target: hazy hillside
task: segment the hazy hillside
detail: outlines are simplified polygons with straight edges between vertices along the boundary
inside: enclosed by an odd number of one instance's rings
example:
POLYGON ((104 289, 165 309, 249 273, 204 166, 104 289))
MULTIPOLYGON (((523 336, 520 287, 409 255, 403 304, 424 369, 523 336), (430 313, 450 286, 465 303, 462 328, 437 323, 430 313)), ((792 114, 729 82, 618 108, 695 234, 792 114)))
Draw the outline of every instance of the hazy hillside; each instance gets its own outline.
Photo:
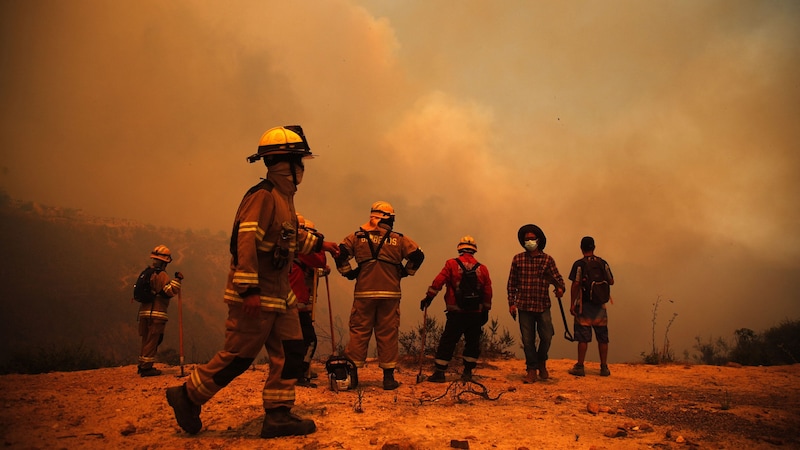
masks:
MULTIPOLYGON (((222 342, 225 307, 221 300, 228 263, 228 236, 150 226, 124 221, 90 217, 76 211, 18 202, 3 196, 0 200, 0 246, 3 250, 3 262, 0 268, 1 297, 5 326, 0 329, 0 365, 19 352, 36 352, 41 349, 56 350, 80 345, 94 349, 120 363, 132 363, 137 359, 139 342, 136 325, 137 304, 131 302, 132 283, 138 274, 149 262, 149 253, 157 244, 166 244, 172 251, 175 259, 168 267, 170 274, 179 269, 185 275, 183 301, 184 345, 187 362, 208 357, 222 342)), ((172 348, 177 351, 179 334, 177 301, 173 301, 169 309, 170 319, 161 351, 172 348)))

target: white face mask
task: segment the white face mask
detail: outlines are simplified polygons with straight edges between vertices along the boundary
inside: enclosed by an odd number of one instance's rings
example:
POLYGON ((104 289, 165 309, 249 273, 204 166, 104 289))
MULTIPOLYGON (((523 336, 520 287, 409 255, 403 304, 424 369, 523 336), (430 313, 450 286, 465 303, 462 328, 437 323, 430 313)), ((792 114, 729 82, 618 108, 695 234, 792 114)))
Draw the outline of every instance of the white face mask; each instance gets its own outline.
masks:
POLYGON ((537 249, 538 248, 538 244, 537 240, 525 240, 524 245, 525 249, 529 251, 533 251, 537 249))

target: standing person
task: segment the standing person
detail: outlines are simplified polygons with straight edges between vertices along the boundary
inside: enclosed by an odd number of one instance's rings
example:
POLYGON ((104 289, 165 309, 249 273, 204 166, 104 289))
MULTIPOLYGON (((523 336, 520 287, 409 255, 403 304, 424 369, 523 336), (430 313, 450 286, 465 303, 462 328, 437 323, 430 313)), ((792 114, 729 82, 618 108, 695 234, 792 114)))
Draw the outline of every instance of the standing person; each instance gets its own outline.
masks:
POLYGON ((598 256, 594 255, 595 241, 591 236, 584 236, 579 244, 583 257, 573 263, 568 279, 572 281, 571 288, 571 301, 570 312, 574 317, 574 336, 578 343, 578 356, 577 363, 567 372, 576 376, 585 376, 584 362, 589 344, 592 340, 592 329, 597 339, 600 362, 600 376, 611 376, 607 363, 609 338, 606 302, 610 300, 609 287, 614 284, 614 278, 608 263, 598 256), (601 288, 592 286, 593 282, 601 288))
POLYGON ((444 299, 446 308, 446 322, 435 357, 435 369, 428 381, 440 383, 445 381, 445 374, 459 339, 464 335, 465 343, 462 356, 464 368, 461 378, 462 381, 470 381, 480 353, 480 344, 481 328, 488 320, 492 297, 492 287, 488 268, 477 261, 474 255, 477 251, 477 244, 472 236, 466 235, 457 244, 458 257, 447 260, 443 268, 433 281, 420 305, 420 309, 424 311, 445 285, 447 286, 444 299))
POLYGON ((182 429, 191 434, 196 434, 202 429, 201 406, 248 368, 262 349, 266 349, 269 360, 269 372, 261 395, 265 412, 261 433, 262 438, 308 434, 317 430, 313 420, 300 418, 289 411, 295 404, 295 385, 302 366, 304 345, 296 305, 290 301, 289 269, 295 253, 306 253, 324 250, 338 255, 337 246, 299 228, 294 205, 294 195, 304 175, 303 159, 312 155, 301 127, 295 125, 269 129, 261 138, 257 153, 247 158, 252 163, 262 158, 267 168, 267 176, 244 195, 235 217, 230 246, 232 256, 224 298, 228 306, 224 347, 206 364, 198 365, 184 384, 167 389, 166 396, 182 429))
POLYGON ((554 334, 554 329, 550 312, 551 304, 548 290, 550 285, 555 286, 555 295, 560 298, 564 293, 565 285, 554 260, 551 256, 543 252, 546 244, 546 237, 538 225, 528 224, 518 229, 518 241, 525 251, 513 257, 507 284, 508 299, 510 315, 516 320, 519 313, 519 323, 526 364, 526 375, 523 379, 524 384, 536 382, 537 369, 542 380, 550 378, 546 366, 549 350, 554 334), (537 334, 539 339, 539 347, 535 347, 537 334))
POLYGON ((357 367, 364 367, 370 339, 374 331, 376 338, 379 366, 383 371, 383 389, 394 390, 400 385, 393 377, 399 354, 399 334, 401 289, 400 284, 402 278, 414 275, 424 260, 424 254, 418 245, 410 238, 393 230, 395 215, 393 207, 385 201, 379 201, 372 204, 369 221, 347 237, 339 246, 340 252, 336 260, 337 268, 341 275, 351 280, 355 279, 354 298, 349 321, 349 339, 344 354, 353 361, 357 367), (358 267, 352 268, 350 259, 354 259, 358 267))
MULTIPOLYGON (((309 387, 317 387, 311 381, 310 365, 317 347, 317 337, 314 326, 313 310, 315 298, 311 298, 317 287, 318 278, 315 274, 326 276, 331 271, 327 264, 325 251, 319 251, 308 254, 296 254, 289 275, 292 293, 296 299, 305 350, 301 375, 298 379, 297 385, 309 387)), ((299 226, 310 233, 315 234, 322 239, 322 235, 316 229, 311 221, 298 214, 299 226)))
POLYGON ((182 276, 180 272, 175 272, 175 278, 170 280, 165 268, 172 260, 170 249, 163 245, 157 245, 150 254, 151 261, 151 269, 143 272, 148 280, 139 280, 134 288, 134 296, 137 301, 141 302, 138 313, 138 331, 141 338, 141 346, 137 369, 138 374, 142 377, 158 376, 163 372, 153 367, 157 355, 158 347, 163 340, 166 323, 168 319, 167 311, 171 298, 180 293, 182 276))

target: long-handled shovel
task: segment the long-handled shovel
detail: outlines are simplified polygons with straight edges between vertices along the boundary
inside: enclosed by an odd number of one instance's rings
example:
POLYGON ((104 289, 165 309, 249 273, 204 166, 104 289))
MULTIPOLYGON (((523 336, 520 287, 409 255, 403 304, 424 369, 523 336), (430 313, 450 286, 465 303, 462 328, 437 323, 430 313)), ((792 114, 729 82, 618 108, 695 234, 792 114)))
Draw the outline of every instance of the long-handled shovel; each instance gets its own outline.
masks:
MULTIPOLYGON (((184 369, 184 353, 183 332, 182 309, 182 298, 181 289, 178 293, 178 312, 179 334, 179 351, 180 373, 179 377, 183 377, 186 376, 184 369)), ((176 272, 176 276, 178 275, 176 272)))
POLYGON ((566 319, 564 309, 562 303, 561 297, 557 297, 561 313, 561 314, 565 329, 564 338, 570 342, 574 342, 575 340, 571 333, 569 332, 569 328, 566 319))
POLYGON ((421 333, 421 347, 419 355, 419 372, 416 378, 416 383, 418 384, 424 381, 425 377, 422 372, 424 355, 425 350, 426 346, 427 322, 427 305, 423 310, 423 327, 421 333))

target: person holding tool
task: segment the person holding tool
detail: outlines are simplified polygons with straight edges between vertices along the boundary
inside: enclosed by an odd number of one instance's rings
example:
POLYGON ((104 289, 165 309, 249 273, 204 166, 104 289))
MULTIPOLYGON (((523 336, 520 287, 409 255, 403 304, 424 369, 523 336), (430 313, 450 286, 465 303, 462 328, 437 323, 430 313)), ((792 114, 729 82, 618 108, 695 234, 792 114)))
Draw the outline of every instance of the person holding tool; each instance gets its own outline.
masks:
POLYGON ((445 326, 439 342, 435 358, 435 370, 427 381, 439 383, 446 382, 446 372, 458 342, 463 334, 465 341, 462 357, 463 361, 462 381, 470 381, 480 353, 480 344, 481 328, 488 320, 492 302, 492 286, 488 268, 476 260, 477 244, 472 236, 467 235, 461 238, 457 246, 458 257, 447 260, 443 268, 433 281, 420 305, 421 310, 426 311, 435 297, 446 284, 447 289, 444 295, 446 320, 445 326))

